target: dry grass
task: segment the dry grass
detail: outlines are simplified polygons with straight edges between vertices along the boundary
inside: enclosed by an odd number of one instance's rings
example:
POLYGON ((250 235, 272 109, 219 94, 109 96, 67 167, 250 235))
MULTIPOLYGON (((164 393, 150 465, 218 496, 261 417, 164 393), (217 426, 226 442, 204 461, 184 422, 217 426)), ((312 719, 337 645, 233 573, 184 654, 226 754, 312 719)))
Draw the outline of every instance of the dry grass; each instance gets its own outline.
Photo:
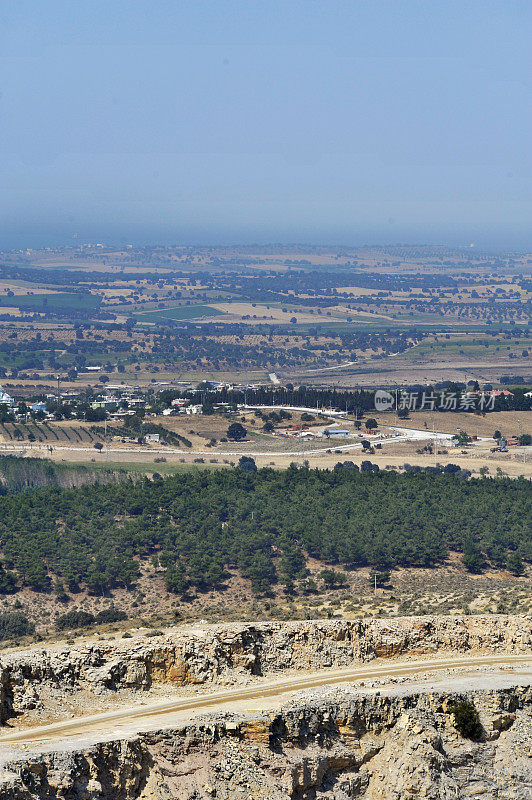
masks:
POLYGON ((19 281, 6 281, 0 280, 0 294, 4 294, 10 291, 17 296, 25 296, 29 294, 37 294, 41 295, 46 294, 57 294, 57 291, 45 288, 41 288, 38 284, 29 284, 19 281))
MULTIPOLYGON (((516 578, 503 571, 489 571, 481 575, 471 575, 465 571, 458 554, 451 554, 449 561, 437 569, 399 569, 391 572, 390 588, 374 591, 368 567, 345 571, 346 584, 338 589, 325 590, 319 575, 325 564, 312 559, 306 564, 319 591, 295 596, 286 595, 281 584, 273 585, 270 598, 253 596, 249 582, 231 571, 224 589, 194 594, 185 601, 165 591, 164 572, 146 559, 140 566, 141 574, 134 591, 115 589, 109 597, 95 597, 83 592, 70 596, 68 602, 59 603, 53 593, 36 593, 26 588, 13 597, 0 597, 0 611, 10 611, 18 600, 24 610, 37 624, 39 634, 51 640, 64 638, 64 634, 57 634, 54 629, 54 616, 77 607, 97 613, 111 604, 127 612, 130 620, 106 627, 109 632, 130 628, 132 624, 150 624, 160 626, 203 619, 211 622, 279 619, 348 618, 375 616, 390 617, 408 615, 482 613, 530 613, 532 606, 531 575, 516 578)), ((88 635, 81 630, 76 638, 81 641, 88 635)))
POLYGON ((382 423, 397 424, 406 428, 426 430, 432 430, 434 424, 435 431, 441 431, 445 433, 455 433, 458 427, 472 435, 491 437, 495 430, 499 430, 508 437, 517 435, 521 432, 532 434, 532 411, 502 411, 489 413, 484 416, 479 416, 471 413, 411 412, 408 420, 400 420, 395 423, 395 414, 381 415, 380 419, 382 423))
MULTIPOLYGON (((282 308, 278 307, 247 303, 217 303, 211 304, 213 307, 230 315, 230 318, 218 318, 217 321, 233 322, 237 321, 245 323, 256 324, 257 322, 268 323, 280 323, 289 324, 291 318, 295 316, 299 323, 317 323, 317 315, 311 314, 298 308, 294 309, 288 308, 289 304, 289 300, 287 299, 287 312, 283 312, 282 308), (243 319, 244 316, 250 316, 252 319, 243 319)), ((332 317, 327 320, 337 319, 340 321, 346 318, 338 317, 332 317)))

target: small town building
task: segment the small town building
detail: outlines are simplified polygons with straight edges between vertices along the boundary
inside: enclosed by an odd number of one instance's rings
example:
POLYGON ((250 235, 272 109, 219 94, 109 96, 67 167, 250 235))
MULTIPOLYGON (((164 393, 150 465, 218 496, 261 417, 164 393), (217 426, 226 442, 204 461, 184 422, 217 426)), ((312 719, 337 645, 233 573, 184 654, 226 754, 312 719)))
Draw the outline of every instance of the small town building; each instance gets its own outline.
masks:
POLYGON ((196 404, 194 405, 190 405, 180 409, 181 413, 185 413, 187 415, 202 415, 202 404, 196 404))
POLYGON ((0 386, 0 405, 6 405, 12 408, 15 404, 15 400, 6 392, 0 386))

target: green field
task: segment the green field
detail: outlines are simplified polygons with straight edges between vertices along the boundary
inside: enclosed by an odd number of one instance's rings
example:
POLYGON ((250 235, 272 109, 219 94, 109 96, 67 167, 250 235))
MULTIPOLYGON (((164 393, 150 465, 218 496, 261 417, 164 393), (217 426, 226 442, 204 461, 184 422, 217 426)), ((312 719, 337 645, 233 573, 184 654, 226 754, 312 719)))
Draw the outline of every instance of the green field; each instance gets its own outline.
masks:
POLYGON ((464 337, 446 339, 440 338, 437 342, 428 340, 421 342, 407 352, 405 356, 415 359, 439 356, 440 357, 449 357, 463 355, 470 357, 488 357, 493 358, 511 354, 519 357, 524 349, 532 353, 532 339, 528 338, 509 340, 503 337, 483 337, 479 335, 472 339, 464 337))
POLYGON ((158 322, 162 318, 178 320, 190 320, 203 317, 224 315, 224 312, 206 305, 191 305, 189 306, 182 306, 135 314, 135 317, 138 322, 158 322))
MULTIPOLYGON (((410 321, 409 325, 397 320, 392 320, 384 322, 371 320, 367 322, 357 321, 342 323, 332 321, 328 322, 319 317, 315 323, 302 323, 297 325, 297 330, 299 334, 316 329, 320 332, 337 333, 344 331, 362 331, 366 332, 399 331, 411 329, 427 333, 436 333, 441 336, 447 333, 465 334, 480 333, 502 333, 516 330, 507 323, 498 323, 494 325, 487 325, 482 323, 474 324, 457 324, 442 320, 437 323, 419 323, 410 321)), ((260 334, 260 325, 255 327, 249 325, 249 332, 255 330, 260 334)), ((279 327, 296 329, 296 326, 286 323, 279 327)))
POLYGON ((24 311, 51 313, 57 312, 91 310, 100 306, 101 298, 97 295, 86 292, 82 293, 68 293, 0 296, 0 307, 17 307, 24 311))

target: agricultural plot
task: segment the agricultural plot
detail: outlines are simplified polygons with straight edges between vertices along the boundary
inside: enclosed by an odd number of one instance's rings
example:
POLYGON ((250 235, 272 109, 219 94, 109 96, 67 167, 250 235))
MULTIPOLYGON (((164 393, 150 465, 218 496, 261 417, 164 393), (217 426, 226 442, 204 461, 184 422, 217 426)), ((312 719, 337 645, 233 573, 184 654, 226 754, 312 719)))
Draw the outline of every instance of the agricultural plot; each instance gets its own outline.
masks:
POLYGON ((135 314, 135 318, 140 322, 159 322, 163 319, 186 320, 199 319, 206 317, 220 316, 225 313, 221 310, 210 306, 200 305, 189 306, 181 306, 139 313, 135 314))
POLYGON ((84 293, 60 293, 6 296, 0 296, 0 308, 7 307, 14 307, 31 312, 52 313, 70 311, 87 311, 95 309, 99 307, 102 299, 97 295, 88 292, 84 293))
POLYGON ((37 287, 31 283, 20 281, 14 281, 16 280, 8 281, 0 280, 0 297, 5 293, 10 292, 16 296, 25 296, 29 294, 35 294, 37 289, 37 294, 44 295, 57 294, 56 290, 41 287, 37 287))
POLYGON ((15 423, 7 422, 0 425, 0 432, 5 442, 43 443, 52 446, 56 444, 89 445, 95 441, 95 437, 85 425, 61 425, 54 423, 25 423, 19 422, 15 423))
POLYGON ((437 339, 429 338, 419 343, 405 355, 411 359, 428 358, 443 358, 465 356, 472 358, 508 358, 511 353, 511 357, 528 357, 521 355, 525 352, 532 353, 532 338, 523 337, 517 340, 506 339, 502 336, 484 336, 477 334, 474 338, 467 334, 455 336, 449 334, 449 338, 444 339, 445 335, 441 335, 437 339))
MULTIPOLYGON (((281 323, 290 324, 291 319, 295 317, 298 323, 316 323, 316 317, 307 310, 300 307, 272 305, 265 305, 241 302, 234 302, 230 303, 217 303, 215 307, 222 313, 230 314, 234 318, 241 322, 254 323, 281 323)), ((310 301, 309 305, 313 305, 310 301)))

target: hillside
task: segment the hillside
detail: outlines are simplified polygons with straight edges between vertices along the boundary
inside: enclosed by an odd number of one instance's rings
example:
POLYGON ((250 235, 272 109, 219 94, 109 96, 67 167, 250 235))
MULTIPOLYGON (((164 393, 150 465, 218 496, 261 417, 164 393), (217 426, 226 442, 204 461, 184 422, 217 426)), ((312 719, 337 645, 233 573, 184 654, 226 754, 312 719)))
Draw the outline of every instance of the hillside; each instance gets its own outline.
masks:
POLYGON ((527 610, 531 598, 526 578, 531 557, 532 496, 529 482, 522 479, 465 479, 454 474, 362 472, 344 468, 331 471, 292 468, 285 471, 196 470, 165 478, 115 480, 70 488, 53 487, 7 492, 0 499, 0 593, 4 595, 0 639, 7 641, 33 632, 35 622, 39 634, 87 627, 99 622, 116 623, 124 617, 141 620, 187 618, 229 619, 256 614, 275 618, 332 616, 338 611, 356 616, 361 613, 424 613, 439 607, 450 612, 467 609, 479 611, 527 610))

